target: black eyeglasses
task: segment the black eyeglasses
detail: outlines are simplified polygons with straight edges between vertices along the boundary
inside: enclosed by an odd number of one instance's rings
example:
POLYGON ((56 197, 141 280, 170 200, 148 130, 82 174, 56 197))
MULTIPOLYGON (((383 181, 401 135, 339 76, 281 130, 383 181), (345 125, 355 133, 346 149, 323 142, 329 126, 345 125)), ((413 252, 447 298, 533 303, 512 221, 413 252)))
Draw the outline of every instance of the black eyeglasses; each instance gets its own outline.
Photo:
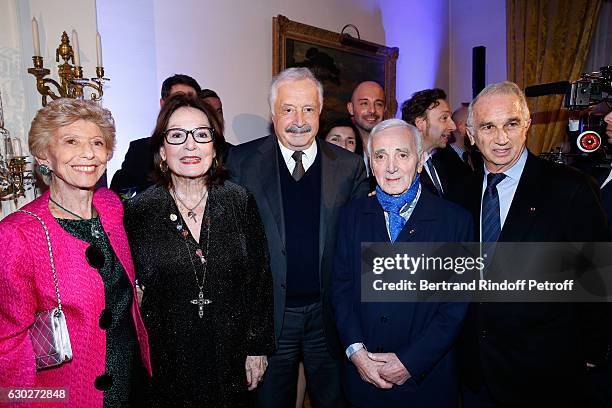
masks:
POLYGON ((86 250, 85 253, 88 264, 92 267, 97 269, 101 269, 105 264, 105 258, 103 253, 101 249, 95 245, 91 244, 86 250))
POLYGON ((164 132, 164 136, 167 143, 173 145, 180 145, 186 142, 187 138, 190 134, 193 136, 195 142, 200 143, 209 143, 213 141, 215 132, 213 128, 209 127, 198 127, 191 130, 188 130, 180 128, 173 128, 169 129, 164 132))

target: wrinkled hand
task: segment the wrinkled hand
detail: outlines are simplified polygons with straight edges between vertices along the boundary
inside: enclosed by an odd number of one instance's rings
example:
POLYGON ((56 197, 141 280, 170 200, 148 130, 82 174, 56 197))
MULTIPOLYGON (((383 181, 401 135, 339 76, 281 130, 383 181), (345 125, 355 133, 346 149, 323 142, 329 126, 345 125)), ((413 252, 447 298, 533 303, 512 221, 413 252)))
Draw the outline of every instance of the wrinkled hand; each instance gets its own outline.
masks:
POLYGON ((369 358, 366 349, 360 349, 351 356, 351 361, 357 369, 363 381, 370 383, 381 389, 389 389, 394 385, 379 376, 379 369, 383 367, 384 363, 374 361, 369 358))
POLYGON ((267 362, 267 358, 264 354, 264 356, 247 356, 245 363, 246 379, 249 392, 250 391, 254 390, 262 380, 268 364, 267 362))
POLYGON ((401 362, 395 353, 368 353, 368 357, 372 360, 384 365, 379 366, 378 373, 382 379, 396 385, 402 385, 412 376, 401 362))

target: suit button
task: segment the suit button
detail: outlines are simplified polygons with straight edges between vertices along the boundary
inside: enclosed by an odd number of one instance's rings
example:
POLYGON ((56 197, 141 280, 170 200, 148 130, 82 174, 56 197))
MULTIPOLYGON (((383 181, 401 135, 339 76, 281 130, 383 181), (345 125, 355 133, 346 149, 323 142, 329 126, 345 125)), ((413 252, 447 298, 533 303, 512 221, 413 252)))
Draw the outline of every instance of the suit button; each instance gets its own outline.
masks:
POLYGON ((112 320, 112 314, 111 310, 107 309, 104 309, 101 313, 99 317, 99 327, 105 330, 107 329, 111 326, 112 320))
POLYGON ((107 374, 102 374, 96 378, 94 382, 95 388, 101 391, 105 391, 110 389, 113 385, 113 381, 111 376, 107 374))
POLYGON ((388 322, 388 320, 389 320, 387 316, 381 316, 380 319, 381 323, 383 323, 383 324, 388 322))
POLYGON ((483 339, 485 339, 487 335, 487 331, 484 329, 482 329, 480 333, 480 337, 483 339))

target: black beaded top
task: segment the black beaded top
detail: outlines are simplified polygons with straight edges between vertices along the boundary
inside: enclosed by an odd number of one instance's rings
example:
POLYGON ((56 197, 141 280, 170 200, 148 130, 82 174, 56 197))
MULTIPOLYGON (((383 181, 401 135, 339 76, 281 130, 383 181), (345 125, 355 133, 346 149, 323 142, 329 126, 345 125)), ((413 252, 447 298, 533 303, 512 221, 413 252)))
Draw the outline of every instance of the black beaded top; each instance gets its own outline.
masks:
POLYGON ((99 248, 104 256, 104 266, 98 269, 104 285, 105 309, 100 311, 99 325, 101 329, 100 334, 106 332, 106 373, 110 378, 110 387, 104 391, 104 407, 119 407, 128 406, 137 370, 140 360, 137 337, 131 313, 133 297, 133 291, 126 272, 117 257, 103 228, 99 218, 93 218, 88 220, 76 220, 56 219, 62 228, 75 237, 99 248), (91 235, 92 227, 101 232, 98 239, 91 235))
POLYGON ((126 204, 124 219, 139 282, 145 287, 141 310, 149 338, 153 374, 148 406, 166 406, 232 408, 247 406, 250 395, 246 385, 245 360, 248 355, 267 355, 274 351, 272 279, 269 265, 266 238, 254 198, 243 188, 227 181, 223 186, 214 186, 210 189, 204 221, 200 230, 199 244, 192 237, 172 197, 164 187, 155 186, 140 194, 126 204), (206 278, 203 287, 203 298, 211 301, 204 305, 200 318, 198 300, 199 290, 195 275, 201 285, 204 269, 199 254, 206 255, 206 278))

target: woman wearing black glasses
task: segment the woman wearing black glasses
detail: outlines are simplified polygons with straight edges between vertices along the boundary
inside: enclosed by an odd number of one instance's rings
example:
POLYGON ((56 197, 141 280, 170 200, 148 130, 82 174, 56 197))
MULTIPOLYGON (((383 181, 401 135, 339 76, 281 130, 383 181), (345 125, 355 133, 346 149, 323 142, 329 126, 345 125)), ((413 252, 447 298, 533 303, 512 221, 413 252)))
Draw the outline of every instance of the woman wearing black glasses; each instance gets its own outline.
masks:
POLYGON ((36 396, 41 401, 64 401, 74 407, 109 407, 134 405, 135 387, 144 366, 150 371, 147 337, 135 298, 134 269, 122 220, 122 207, 118 197, 106 188, 94 190, 113 152, 115 133, 114 122, 110 112, 92 101, 57 99, 39 111, 33 120, 29 134, 29 148, 37 163, 37 170, 50 187, 46 193, 0 222, 0 388, 31 391, 12 394, 6 402, 21 396, 27 402, 36 396), (34 393, 33 388, 52 389, 51 393, 34 393))
POLYGON ((255 389, 262 378, 267 365, 266 355, 274 350, 272 314, 272 282, 264 231, 254 198, 244 188, 224 180, 227 175, 222 162, 224 141, 221 129, 214 114, 207 105, 187 95, 178 94, 167 100, 160 112, 151 140, 151 148, 154 153, 157 184, 134 198, 126 206, 125 222, 140 284, 143 288, 142 310, 149 336, 153 374, 148 404, 154 406, 240 407, 248 404, 249 390, 255 389))

